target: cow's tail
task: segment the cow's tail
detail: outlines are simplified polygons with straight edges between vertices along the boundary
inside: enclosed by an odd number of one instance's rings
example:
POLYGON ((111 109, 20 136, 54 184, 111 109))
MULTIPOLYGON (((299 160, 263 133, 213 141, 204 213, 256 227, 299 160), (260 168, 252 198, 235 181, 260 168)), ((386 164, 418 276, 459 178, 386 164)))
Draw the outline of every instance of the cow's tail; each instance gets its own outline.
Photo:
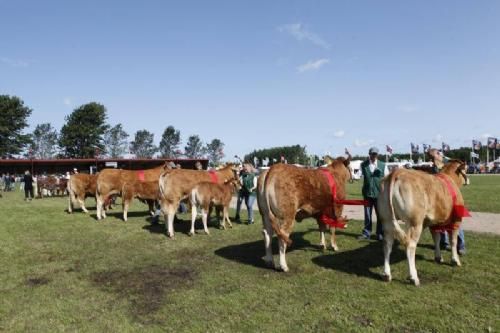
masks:
POLYGON ((388 201, 390 210, 391 222, 394 229, 394 234, 395 238, 399 240, 402 245, 407 246, 408 242, 407 236, 404 230, 400 226, 395 213, 393 202, 393 194, 398 172, 392 172, 389 176, 389 187, 387 192, 389 197, 388 196, 388 201))
POLYGON ((164 172, 160 174, 159 181, 159 188, 160 198, 164 197, 166 193, 166 189, 165 184, 166 177, 170 176, 169 175, 169 172, 164 172))
POLYGON ((76 201, 76 198, 74 192, 72 188, 72 183, 73 177, 70 177, 70 178, 67 183, 68 199, 68 212, 71 213, 72 213, 72 208, 76 201))
POLYGON ((270 203, 270 194, 271 190, 269 187, 269 176, 270 172, 267 173, 263 182, 263 189, 259 196, 262 194, 263 201, 263 209, 267 214, 269 221, 271 224, 272 228, 278 237, 284 241, 288 246, 292 244, 292 242, 288 236, 281 230, 280 226, 277 222, 277 217, 273 212, 270 203))

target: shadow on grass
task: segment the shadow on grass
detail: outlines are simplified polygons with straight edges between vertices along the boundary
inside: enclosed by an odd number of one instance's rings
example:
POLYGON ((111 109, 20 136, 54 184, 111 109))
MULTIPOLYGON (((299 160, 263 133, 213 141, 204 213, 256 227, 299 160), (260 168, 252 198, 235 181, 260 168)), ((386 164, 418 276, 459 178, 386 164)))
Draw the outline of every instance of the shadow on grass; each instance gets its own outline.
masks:
MULTIPOLYGON (((264 244, 264 240, 257 241, 234 245, 227 246, 219 249, 214 252, 217 255, 229 260, 235 261, 244 264, 260 268, 267 268, 262 258, 265 254, 264 244)), ((291 237, 293 244, 288 248, 287 253, 290 253, 299 250, 310 248, 319 252, 322 252, 321 248, 317 245, 313 244, 304 238, 305 235, 311 232, 317 232, 317 229, 309 229, 308 231, 292 233, 291 237)), ((275 236, 272 243, 273 253, 278 253, 278 243, 275 236)))
MULTIPOLYGON (((145 220, 151 224, 143 226, 143 229, 148 231, 152 233, 162 234, 166 235, 166 222, 164 218, 160 219, 159 223, 153 223, 153 217, 149 216, 145 220)), ((191 228, 191 219, 182 219, 176 216, 174 222, 174 232, 188 234, 191 228)), ((195 222, 195 233, 204 233, 201 219, 197 219, 195 222)), ((207 222, 210 231, 211 228, 218 228, 219 224, 218 220, 213 217, 207 222)))

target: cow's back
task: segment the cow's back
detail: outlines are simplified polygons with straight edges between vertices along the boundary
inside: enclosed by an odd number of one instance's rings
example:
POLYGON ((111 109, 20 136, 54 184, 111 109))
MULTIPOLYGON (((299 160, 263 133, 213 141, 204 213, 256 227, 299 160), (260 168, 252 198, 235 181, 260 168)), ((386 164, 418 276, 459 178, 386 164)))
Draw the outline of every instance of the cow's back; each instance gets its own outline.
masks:
POLYGON ((170 198, 183 197, 187 196, 194 187, 199 184, 203 182, 210 182, 211 179, 209 175, 206 171, 177 169, 176 170, 172 170, 167 173, 163 174, 160 180, 162 189, 162 193, 164 197, 168 199, 170 198))

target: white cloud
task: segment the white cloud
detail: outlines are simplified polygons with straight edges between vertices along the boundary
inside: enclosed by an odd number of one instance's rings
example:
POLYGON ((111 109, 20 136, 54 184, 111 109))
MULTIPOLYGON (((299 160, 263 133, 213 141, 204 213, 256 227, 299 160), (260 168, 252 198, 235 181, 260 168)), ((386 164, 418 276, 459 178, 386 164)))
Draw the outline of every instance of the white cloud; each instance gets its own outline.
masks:
POLYGON ((398 110, 403 113, 412 113, 418 111, 418 107, 414 105, 404 105, 399 107, 398 110))
POLYGON ((24 68, 28 67, 29 66, 29 62, 23 60, 7 58, 5 57, 0 57, 0 62, 7 65, 11 67, 24 68))
POLYGON ((67 106, 71 106, 72 105, 72 101, 70 97, 65 97, 63 100, 63 104, 67 106))
POLYGON ((324 58, 322 59, 314 60, 308 61, 308 62, 297 67, 297 72, 301 73, 309 71, 314 71, 318 70, 323 66, 329 63, 331 61, 328 59, 324 58))
POLYGON ((345 133, 345 131, 343 130, 339 130, 333 133, 334 137, 339 138, 344 137, 345 133))
POLYGON ((366 140, 356 139, 354 143, 355 146, 358 147, 365 147, 375 142, 373 139, 366 140))
POLYGON ((432 140, 433 142, 438 143, 442 142, 443 138, 444 137, 440 134, 436 134, 434 138, 432 140))
POLYGON ((300 23, 296 23, 294 24, 288 24, 278 27, 278 31, 288 33, 297 40, 301 41, 305 40, 310 42, 315 45, 322 47, 329 50, 330 45, 323 39, 318 35, 314 33, 309 31, 300 23))

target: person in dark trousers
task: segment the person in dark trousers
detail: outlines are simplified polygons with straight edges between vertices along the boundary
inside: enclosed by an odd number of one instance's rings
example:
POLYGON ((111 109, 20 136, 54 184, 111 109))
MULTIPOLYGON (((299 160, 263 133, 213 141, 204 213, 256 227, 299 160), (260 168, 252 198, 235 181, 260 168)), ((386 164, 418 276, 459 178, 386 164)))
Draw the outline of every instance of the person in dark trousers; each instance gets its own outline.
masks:
POLYGON ((23 178, 25 195, 25 201, 30 201, 32 200, 34 196, 33 189, 33 178, 29 171, 27 169, 23 178))
POLYGON ((378 160, 378 150, 375 146, 369 149, 369 158, 361 164, 361 169, 363 176, 363 182, 362 193, 364 198, 368 203, 368 205, 364 207, 364 228, 361 235, 357 239, 364 240, 369 239, 372 231, 372 212, 374 207, 377 218, 376 234, 378 240, 383 240, 383 232, 382 225, 378 217, 377 201, 380 190, 380 184, 383 177, 389 173, 387 167, 384 162, 378 160))
MULTIPOLYGON (((236 209, 235 220, 237 222, 241 222, 240 216, 241 206, 244 199, 244 191, 242 187, 238 192, 238 193, 236 205, 236 209)), ((246 173, 245 168, 242 168, 240 171, 239 176, 240 184, 243 184, 243 178, 245 177, 246 173)))

